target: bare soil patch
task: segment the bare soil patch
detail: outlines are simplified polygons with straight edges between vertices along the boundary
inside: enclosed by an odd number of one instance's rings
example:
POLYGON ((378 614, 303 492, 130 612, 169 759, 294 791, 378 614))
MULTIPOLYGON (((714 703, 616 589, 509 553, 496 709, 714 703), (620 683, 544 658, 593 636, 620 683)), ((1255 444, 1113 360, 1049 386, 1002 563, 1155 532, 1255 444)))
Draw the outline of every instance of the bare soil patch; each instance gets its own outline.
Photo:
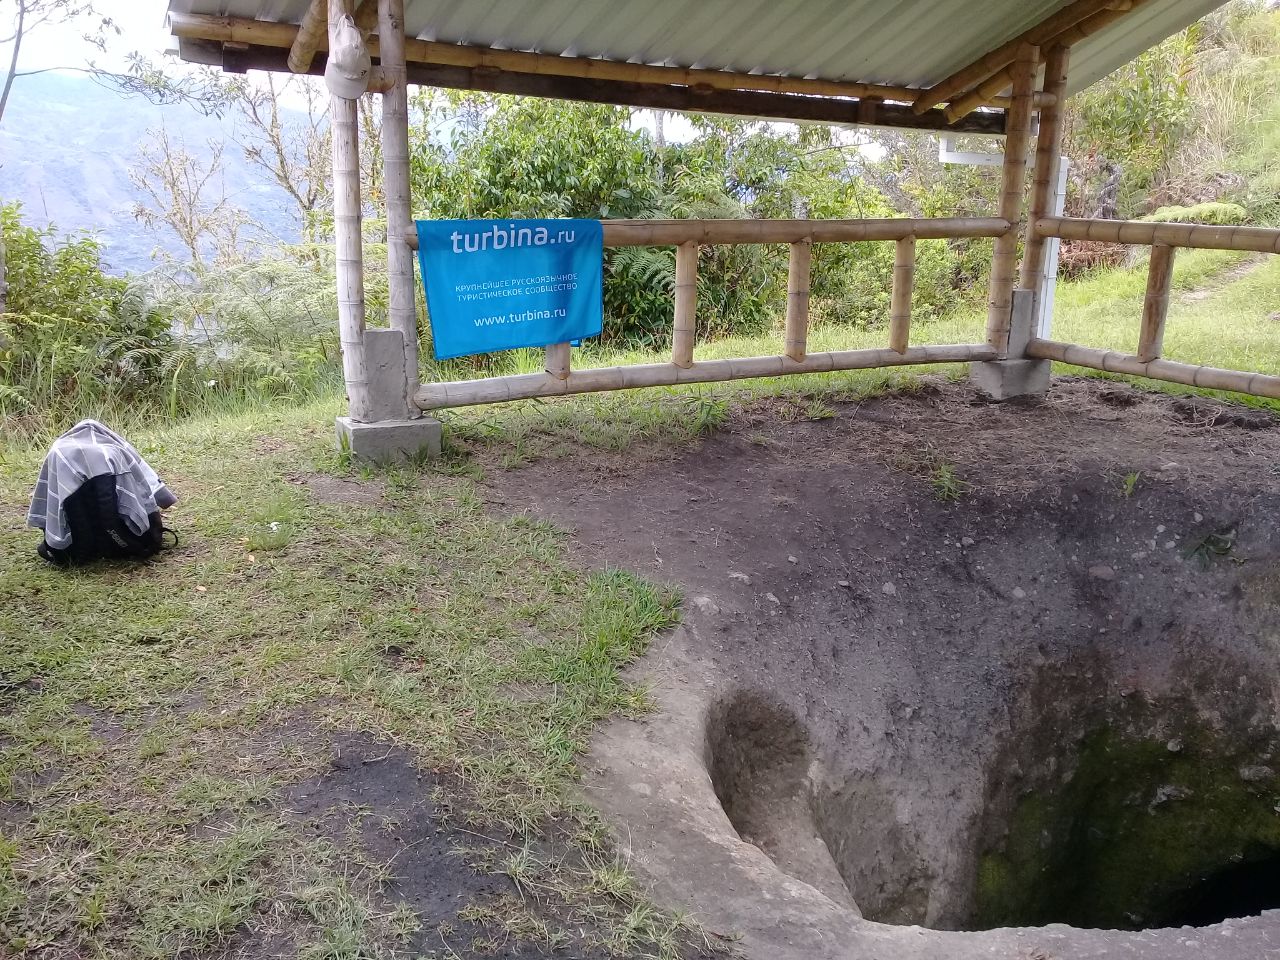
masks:
POLYGON ((384 876, 379 890, 386 909, 400 903, 412 908, 421 927, 405 940, 406 955, 483 956, 507 960, 526 960, 553 955, 545 946, 513 939, 508 933, 466 920, 466 909, 518 894, 512 880, 500 874, 478 872, 469 865, 463 851, 498 845, 448 819, 436 801, 438 787, 457 794, 459 785, 415 765, 409 752, 362 733, 336 732, 329 745, 330 760, 321 774, 285 788, 277 806, 302 821, 310 835, 331 842, 351 865, 384 876))
POLYGON ((1057 380, 1048 398, 997 405, 978 401, 966 385, 927 380, 922 389, 834 407, 832 418, 786 423, 764 402, 694 449, 634 466, 556 460, 492 478, 492 499, 568 526, 588 563, 626 566, 686 590, 686 624, 648 657, 639 672, 652 682, 660 710, 645 722, 613 722, 593 750, 588 786, 663 902, 692 909, 714 932, 740 934, 748 955, 841 958, 858 948, 880 957, 1179 957, 1245 957, 1280 949, 1277 921, 1220 920, 1264 909, 1242 896, 1220 909, 1198 884, 1235 862, 1261 863, 1280 852, 1271 805, 1280 802, 1280 747, 1272 717, 1280 572, 1280 432, 1271 413, 1089 380, 1057 380), (1121 860, 1110 852, 1134 847, 1195 853, 1121 860), (1095 844, 1093 834, 1120 822, 1127 832, 1095 844), (1126 934, 1185 921, 1206 926, 1126 934), (1167 838, 1211 837, 1212 845, 1167 838))

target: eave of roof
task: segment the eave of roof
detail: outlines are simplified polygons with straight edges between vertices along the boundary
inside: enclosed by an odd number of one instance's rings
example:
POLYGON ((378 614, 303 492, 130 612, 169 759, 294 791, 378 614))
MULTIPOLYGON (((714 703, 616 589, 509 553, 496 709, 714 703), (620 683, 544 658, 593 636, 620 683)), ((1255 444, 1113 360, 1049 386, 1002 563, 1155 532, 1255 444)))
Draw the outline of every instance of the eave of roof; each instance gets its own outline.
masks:
MULTIPOLYGON (((789 86, 846 87, 860 100, 796 90, 722 89, 711 72, 712 82, 658 82, 650 78, 621 79, 616 69, 607 77, 571 77, 437 56, 409 61, 412 83, 673 109, 856 124, 899 126, 997 134, 1003 130, 1003 111, 981 111, 949 125, 940 110, 917 115, 880 102, 881 98, 904 101, 1070 4, 1068 0, 871 0, 704 0, 696 6, 677 0, 406 0, 406 32, 409 37, 481 51, 525 51, 557 57, 595 58, 592 62, 689 68, 758 77, 760 87, 777 78, 803 81, 789 86)), ((1225 0, 1136 0, 1133 10, 1102 31, 1073 45, 1069 92, 1077 91, 1222 4, 1225 0)), ((295 25, 302 21, 310 0, 171 0, 170 13, 218 18, 227 24, 295 25)), ((278 43, 193 37, 189 32, 179 43, 182 57, 231 69, 288 69, 278 43)))

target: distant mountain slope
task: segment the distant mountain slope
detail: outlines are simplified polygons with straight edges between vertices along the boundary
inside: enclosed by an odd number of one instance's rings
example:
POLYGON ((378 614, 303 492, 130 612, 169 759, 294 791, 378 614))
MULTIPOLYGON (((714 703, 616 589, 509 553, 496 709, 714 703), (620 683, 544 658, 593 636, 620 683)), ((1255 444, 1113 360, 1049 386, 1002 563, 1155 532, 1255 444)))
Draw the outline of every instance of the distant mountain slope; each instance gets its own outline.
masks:
POLYGON ((181 249, 173 238, 153 233, 135 220, 131 211, 139 195, 127 175, 149 130, 164 125, 173 139, 181 139, 190 154, 207 158, 209 139, 227 140, 223 156, 227 191, 237 205, 281 240, 297 240, 298 230, 289 201, 282 190, 244 160, 241 149, 231 141, 236 126, 233 118, 210 118, 186 106, 156 106, 139 97, 125 97, 84 75, 50 73, 18 78, 0 127, 0 197, 22 201, 27 221, 38 226, 53 222, 61 231, 93 230, 103 243, 110 272, 145 271, 153 266, 153 252, 159 247, 175 254, 181 249))

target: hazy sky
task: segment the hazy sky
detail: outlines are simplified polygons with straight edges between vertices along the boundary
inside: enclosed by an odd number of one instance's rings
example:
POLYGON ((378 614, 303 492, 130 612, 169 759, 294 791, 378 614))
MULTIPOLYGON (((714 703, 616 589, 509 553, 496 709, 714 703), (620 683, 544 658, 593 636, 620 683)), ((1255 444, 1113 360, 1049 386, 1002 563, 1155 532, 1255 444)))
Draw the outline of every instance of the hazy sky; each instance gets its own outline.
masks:
MULTIPOLYGON (((32 32, 24 39, 20 54, 19 71, 57 67, 85 67, 90 60, 107 69, 119 69, 125 66, 127 53, 137 50, 152 59, 158 59, 168 44, 168 36, 164 24, 168 0, 98 0, 96 7, 100 14, 111 17, 122 30, 121 36, 109 36, 107 51, 105 55, 81 38, 97 21, 88 17, 65 24, 45 25, 32 32)), ((0 33, 7 34, 15 5, 13 0, 0 0, 0 33)), ((0 43, 0 61, 7 65, 11 52, 11 45, 0 43)))

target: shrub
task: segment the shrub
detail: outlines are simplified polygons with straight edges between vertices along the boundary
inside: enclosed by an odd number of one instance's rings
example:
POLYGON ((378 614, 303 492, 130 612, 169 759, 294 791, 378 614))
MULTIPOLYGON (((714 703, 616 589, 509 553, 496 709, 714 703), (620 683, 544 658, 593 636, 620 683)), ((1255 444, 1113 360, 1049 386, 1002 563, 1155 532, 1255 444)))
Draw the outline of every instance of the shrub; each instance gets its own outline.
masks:
POLYGON ((1188 206, 1169 206, 1161 207, 1149 214, 1140 218, 1145 221, 1168 222, 1228 226, 1247 224, 1249 218, 1245 208, 1235 203, 1223 202, 1206 202, 1188 206))
POLYGON ((8 421, 23 420, 40 429, 93 409, 96 405, 133 403, 148 396, 162 380, 164 355, 175 346, 167 318, 156 308, 143 284, 106 275, 101 268, 99 242, 87 235, 58 239, 54 228, 37 229, 23 224, 19 204, 0 205, 0 226, 4 240, 8 286, 6 311, 0 318, 0 416, 8 421))

